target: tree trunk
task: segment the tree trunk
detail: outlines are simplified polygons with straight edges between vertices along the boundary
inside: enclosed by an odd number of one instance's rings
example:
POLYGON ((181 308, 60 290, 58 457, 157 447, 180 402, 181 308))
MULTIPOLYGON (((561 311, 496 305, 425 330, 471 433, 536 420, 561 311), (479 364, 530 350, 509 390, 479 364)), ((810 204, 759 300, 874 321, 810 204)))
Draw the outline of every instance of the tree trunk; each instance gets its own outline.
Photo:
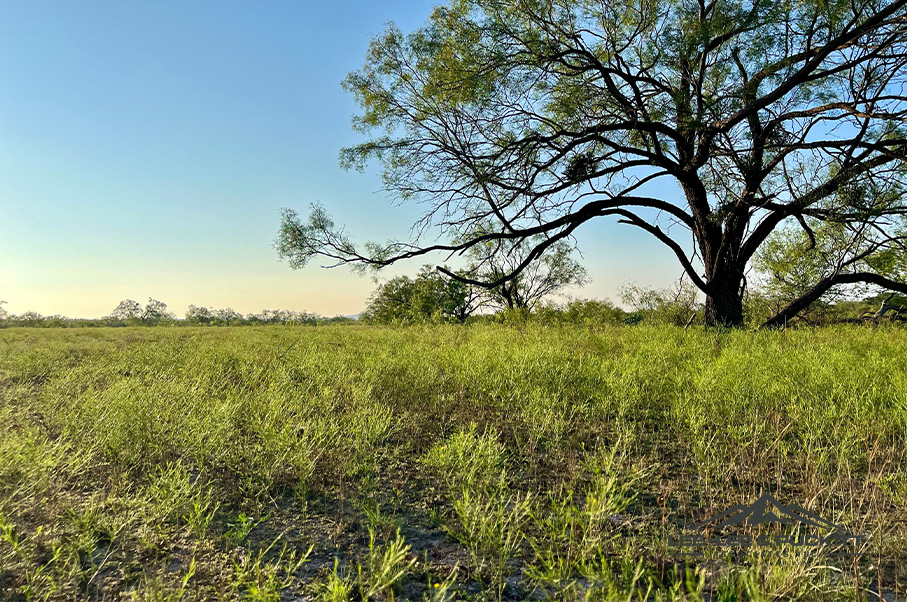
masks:
POLYGON ((740 327, 744 326, 742 294, 734 289, 739 287, 726 287, 722 286, 706 297, 704 320, 705 327, 740 327))
POLYGON ((699 243, 706 268, 705 278, 707 289, 703 324, 707 327, 723 327, 740 328, 744 326, 743 311, 743 286, 745 266, 739 259, 739 227, 735 227, 734 232, 720 236, 715 234, 699 243))
POLYGON ((739 328, 744 326, 743 313, 743 287, 746 259, 740 252, 749 217, 742 204, 722 220, 710 211, 707 191, 698 176, 690 176, 682 185, 694 216, 695 226, 694 231, 704 267, 705 290, 706 298, 703 323, 706 328, 723 327, 739 328))
POLYGON ((706 295, 706 301, 703 324, 707 327, 726 327, 739 328, 744 326, 743 311, 743 295, 742 278, 743 270, 734 265, 731 261, 722 262, 722 268, 711 274, 707 274, 707 283, 709 290, 706 295))
POLYGON ((515 306, 513 296, 511 290, 507 287, 506 283, 502 284, 500 289, 501 293, 507 304, 508 309, 514 309, 515 306))

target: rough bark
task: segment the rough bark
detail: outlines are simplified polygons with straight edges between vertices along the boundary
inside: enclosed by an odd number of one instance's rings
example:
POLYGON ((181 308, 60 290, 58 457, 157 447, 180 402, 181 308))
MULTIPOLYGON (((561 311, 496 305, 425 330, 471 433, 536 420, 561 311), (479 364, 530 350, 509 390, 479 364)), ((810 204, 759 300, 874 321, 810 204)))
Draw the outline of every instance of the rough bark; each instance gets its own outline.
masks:
POLYGON ((706 297, 704 317, 704 324, 708 327, 742 327, 744 323, 743 316, 743 303, 739 285, 725 279, 712 282, 713 292, 706 297))

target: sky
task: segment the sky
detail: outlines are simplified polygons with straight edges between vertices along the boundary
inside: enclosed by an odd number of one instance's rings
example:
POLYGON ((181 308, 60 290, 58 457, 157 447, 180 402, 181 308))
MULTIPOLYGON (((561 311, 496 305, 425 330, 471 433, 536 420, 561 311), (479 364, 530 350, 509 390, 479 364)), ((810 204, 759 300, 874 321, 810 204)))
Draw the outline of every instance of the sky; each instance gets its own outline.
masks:
MULTIPOLYGON (((296 272, 280 261, 273 247, 282 206, 306 214, 311 203, 320 202, 357 242, 406 238, 420 208, 398 204, 382 190, 377 165, 360 173, 339 168, 339 149, 363 141, 349 123, 357 108, 352 96, 340 89, 343 76, 363 65, 369 40, 392 21, 406 33, 424 24, 436 2, 418 0, 309 2, 116 2, 31 2, 6 3, 0 26, 0 296, 9 312, 96 318, 109 314, 121 299, 159 299, 180 317, 190 304, 249 312, 281 308, 333 316, 361 312, 377 282, 342 267, 324 270, 317 261, 296 272)), ((566 291, 571 297, 618 299, 618 288, 627 281, 667 287, 681 275, 671 251, 635 228, 600 219, 580 227, 576 236, 591 283, 566 291)), ((381 278, 416 273, 427 258, 389 268, 381 278)))

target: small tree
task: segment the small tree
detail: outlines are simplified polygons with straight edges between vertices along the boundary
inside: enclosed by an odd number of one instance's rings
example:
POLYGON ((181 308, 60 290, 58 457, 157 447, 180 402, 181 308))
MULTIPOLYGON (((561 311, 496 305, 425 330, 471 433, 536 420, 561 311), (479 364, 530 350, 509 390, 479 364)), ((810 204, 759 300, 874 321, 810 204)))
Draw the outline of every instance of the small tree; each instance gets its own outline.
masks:
POLYGON ((381 285, 373 294, 363 315, 364 320, 380 323, 405 322, 449 321, 463 322, 482 304, 479 296, 470 285, 444 276, 430 266, 424 266, 414 280, 404 275, 394 278, 381 285))
POLYGON ((189 323, 208 324, 215 318, 213 317, 212 310, 206 307, 199 307, 194 305, 190 305, 186 313, 185 318, 189 323))
POLYGON ((410 319, 412 302, 415 290, 411 279, 405 275, 391 279, 378 287, 369 299, 366 308, 361 317, 366 321, 382 324, 391 323, 395 321, 405 321, 410 319))
POLYGON ((531 262, 510 280, 504 276, 517 271, 517 267, 524 263, 534 247, 542 243, 535 238, 521 244, 507 244, 497 241, 471 247, 469 253, 474 262, 458 276, 475 286, 485 287, 488 304, 499 309, 522 309, 531 310, 544 298, 573 285, 580 286, 588 282, 587 272, 572 256, 573 248, 563 240, 552 244, 540 258, 531 262), (487 283, 499 283, 488 288, 487 283))
POLYGON ((480 293, 471 285, 447 276, 434 269, 429 265, 424 265, 413 282, 414 293, 412 300, 413 317, 420 320, 451 321, 463 322, 483 304, 480 293))
POLYGON ((142 321, 147 324, 157 324, 164 320, 172 319, 176 316, 167 310, 167 304, 149 297, 149 300, 144 309, 141 316, 142 321))
POLYGON ((620 291, 621 300, 627 304, 645 320, 649 322, 662 323, 684 326, 699 309, 699 305, 697 301, 697 289, 689 283, 681 282, 672 287, 660 289, 640 286, 634 283, 625 284, 620 291))
POLYGON ((543 324, 557 325, 562 324, 575 324, 587 326, 599 326, 620 324, 628 315, 625 311, 606 300, 582 299, 574 299, 562 305, 547 303, 536 309, 534 319, 543 324))
POLYGON ((111 313, 111 317, 118 320, 122 320, 126 321, 133 320, 135 321, 143 319, 144 313, 142 306, 136 300, 126 299, 128 300, 121 301, 111 313))
POLYGON ((214 318, 219 322, 226 324, 231 324, 243 321, 243 315, 230 308, 226 308, 222 309, 214 310, 214 318))
POLYGON ((564 305, 563 309, 565 316, 570 323, 593 325, 610 324, 619 324, 626 317, 627 313, 607 300, 597 300, 580 299, 571 301, 564 305))

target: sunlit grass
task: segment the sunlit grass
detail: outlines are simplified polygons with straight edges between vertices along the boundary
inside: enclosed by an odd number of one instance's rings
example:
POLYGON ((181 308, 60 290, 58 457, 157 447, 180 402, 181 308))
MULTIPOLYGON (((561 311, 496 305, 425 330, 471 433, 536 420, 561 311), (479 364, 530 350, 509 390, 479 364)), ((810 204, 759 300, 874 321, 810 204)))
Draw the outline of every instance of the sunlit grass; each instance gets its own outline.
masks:
POLYGON ((289 595, 325 599, 433 599, 690 600, 851 599, 897 589, 907 576, 907 330, 849 327, 781 332, 723 332, 643 327, 601 329, 485 326, 386 327, 259 327, 208 329, 1 330, 0 340, 0 599, 280 600, 289 595), (683 560, 664 540, 737 503, 749 503, 763 491, 871 537, 857 562, 787 553, 773 558, 719 551, 711 559, 683 560))

